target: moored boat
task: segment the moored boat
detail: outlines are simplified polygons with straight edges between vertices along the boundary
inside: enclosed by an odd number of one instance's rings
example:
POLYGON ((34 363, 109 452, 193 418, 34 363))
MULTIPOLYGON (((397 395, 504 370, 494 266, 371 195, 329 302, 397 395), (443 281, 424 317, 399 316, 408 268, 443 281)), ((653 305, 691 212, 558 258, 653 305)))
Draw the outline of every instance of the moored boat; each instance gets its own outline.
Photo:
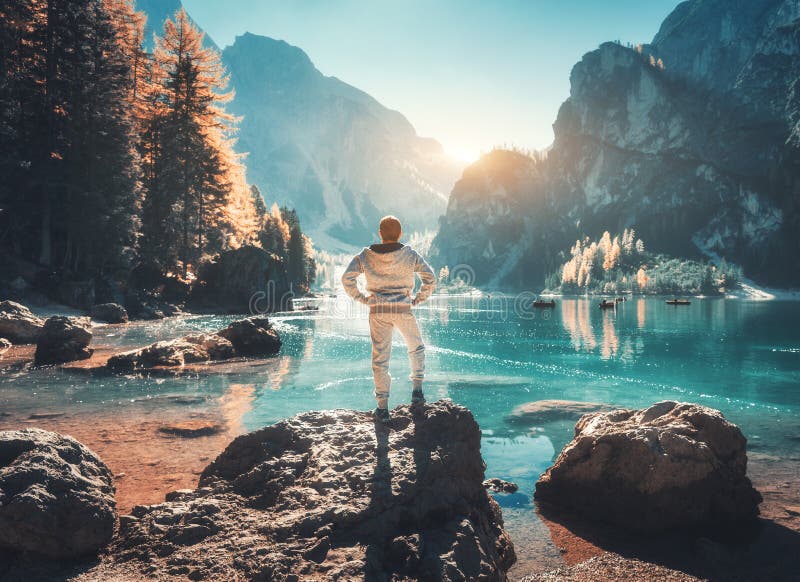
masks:
POLYGON ((673 299, 669 300, 666 300, 666 304, 671 305, 690 305, 691 301, 690 300, 682 299, 673 299))
POLYGON ((599 304, 599 308, 602 309, 616 308, 616 301, 612 300, 602 300, 599 304))
POLYGON ((555 301, 553 300, 548 301, 542 300, 535 300, 533 303, 533 307, 536 308, 554 308, 555 306, 555 301))

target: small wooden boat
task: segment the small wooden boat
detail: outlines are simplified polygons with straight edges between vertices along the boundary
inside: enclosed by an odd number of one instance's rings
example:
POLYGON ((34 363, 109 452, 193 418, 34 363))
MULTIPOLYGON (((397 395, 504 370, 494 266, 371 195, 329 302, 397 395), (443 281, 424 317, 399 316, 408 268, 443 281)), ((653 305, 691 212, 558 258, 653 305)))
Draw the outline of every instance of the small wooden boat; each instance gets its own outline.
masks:
POLYGON ((682 299, 673 299, 669 300, 666 300, 666 304, 671 305, 690 305, 691 301, 690 300, 682 299))
POLYGON ((616 301, 610 300, 604 300, 599 303, 599 308, 602 309, 616 308, 616 301))
POLYGON ((623 302, 627 300, 625 297, 617 297, 615 300, 616 304, 617 303, 623 302))
POLYGON ((536 308, 554 308, 555 306, 555 301, 553 300, 548 301, 542 300, 535 300, 533 303, 533 307, 536 308))

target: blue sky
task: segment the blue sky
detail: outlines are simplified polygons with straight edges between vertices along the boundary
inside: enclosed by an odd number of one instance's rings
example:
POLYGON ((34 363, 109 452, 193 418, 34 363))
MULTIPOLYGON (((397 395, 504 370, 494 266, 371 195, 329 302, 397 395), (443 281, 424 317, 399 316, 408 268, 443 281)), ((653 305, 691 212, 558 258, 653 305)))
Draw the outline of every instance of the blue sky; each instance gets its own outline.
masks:
POLYGON ((393 0, 183 0, 191 16, 223 47, 233 43, 235 36, 246 31, 282 39, 305 50, 323 74, 332 75, 364 90, 386 105, 406 115, 421 135, 437 138, 449 152, 469 160, 497 145, 542 148, 552 142, 552 125, 560 105, 569 93, 569 74, 573 64, 603 41, 650 42, 665 16, 678 4, 678 0, 393 0))

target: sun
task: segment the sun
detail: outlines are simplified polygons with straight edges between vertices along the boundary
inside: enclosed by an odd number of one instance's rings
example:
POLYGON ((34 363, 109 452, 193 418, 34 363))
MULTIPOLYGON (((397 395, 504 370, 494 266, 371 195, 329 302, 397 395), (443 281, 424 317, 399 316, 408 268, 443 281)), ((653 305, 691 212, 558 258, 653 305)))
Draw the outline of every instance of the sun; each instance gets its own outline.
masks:
POLYGON ((446 149, 447 154, 460 161, 471 164, 479 159, 481 154, 480 150, 467 147, 457 146, 448 146, 446 149))

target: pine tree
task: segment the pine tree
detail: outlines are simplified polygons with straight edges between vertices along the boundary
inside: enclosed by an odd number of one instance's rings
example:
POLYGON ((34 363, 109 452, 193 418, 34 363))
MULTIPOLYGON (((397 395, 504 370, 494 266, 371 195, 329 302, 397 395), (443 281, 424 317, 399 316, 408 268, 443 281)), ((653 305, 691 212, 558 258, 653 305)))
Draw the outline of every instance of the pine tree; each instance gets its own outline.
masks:
POLYGON ((8 205, 8 221, 3 226, 5 232, 26 231, 14 250, 20 255, 75 272, 92 273, 119 265, 134 237, 137 193, 137 159, 132 147, 133 137, 125 102, 129 88, 128 60, 118 36, 115 16, 116 0, 13 0, 3 4, 0 41, 3 45, 3 78, 0 95, 0 130, 9 133, 13 150, 0 161, 9 171, 3 175, 15 193, 0 193, 0 200, 8 205))
POLYGON ((232 98, 232 93, 225 91, 228 81, 216 52, 203 46, 203 35, 190 21, 182 8, 165 23, 163 37, 157 40, 154 56, 155 76, 161 82, 150 122, 151 165, 152 177, 149 183, 145 207, 142 254, 165 269, 180 268, 185 276, 191 265, 196 264, 206 252, 215 252, 225 247, 225 241, 221 233, 225 223, 224 211, 228 203, 238 162, 237 156, 233 153, 231 136, 235 119, 223 109, 223 104, 232 98))

